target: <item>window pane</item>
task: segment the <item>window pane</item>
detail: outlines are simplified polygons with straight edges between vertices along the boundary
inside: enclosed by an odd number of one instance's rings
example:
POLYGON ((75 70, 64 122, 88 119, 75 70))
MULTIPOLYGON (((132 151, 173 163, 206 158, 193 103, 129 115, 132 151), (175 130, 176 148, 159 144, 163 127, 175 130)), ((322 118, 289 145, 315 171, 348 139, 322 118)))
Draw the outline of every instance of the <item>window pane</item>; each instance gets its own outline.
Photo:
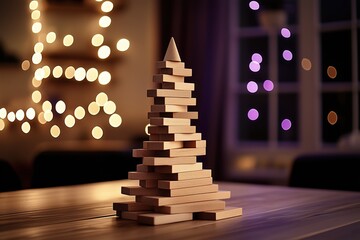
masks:
POLYGON ((268 140, 268 94, 241 94, 239 97, 239 104, 238 127, 238 139, 248 141, 264 141, 268 140))
POLYGON ((352 55, 351 46, 351 34, 350 30, 342 30, 344 31, 329 32, 325 32, 321 34, 322 51, 322 82, 351 82, 351 69, 352 71, 351 62, 351 53, 352 55))
POLYGON ((249 5, 249 3, 252 1, 250 0, 240 0, 238 1, 239 11, 239 26, 242 27, 251 27, 258 26, 258 20, 257 18, 258 10, 252 10, 249 5))
POLYGON ((320 8, 321 14, 321 22, 342 21, 351 19, 351 0, 321 0, 320 8))
POLYGON ((293 142, 298 141, 298 103, 297 94, 293 93, 287 93, 285 94, 279 94, 279 103, 278 136, 278 141, 289 141, 293 142))
POLYGON ((278 59, 279 65, 278 70, 279 78, 279 82, 296 82, 298 74, 297 73, 298 68, 297 63, 297 46, 296 42, 297 40, 297 36, 293 35, 289 38, 284 38, 283 36, 279 35, 278 40, 278 59))
POLYGON ((239 47, 239 68, 240 74, 239 72, 240 77, 239 81, 246 83, 249 81, 262 81, 268 78, 268 38, 264 36, 265 37, 248 37, 240 38, 239 47), (262 57, 262 61, 259 65, 260 69, 257 73, 250 70, 249 65, 252 60, 253 53, 259 53, 262 57))
POLYGON ((322 134, 323 142, 329 143, 333 143, 337 142, 342 135, 350 133, 352 128, 352 97, 351 92, 343 92, 339 93, 322 93, 322 134))

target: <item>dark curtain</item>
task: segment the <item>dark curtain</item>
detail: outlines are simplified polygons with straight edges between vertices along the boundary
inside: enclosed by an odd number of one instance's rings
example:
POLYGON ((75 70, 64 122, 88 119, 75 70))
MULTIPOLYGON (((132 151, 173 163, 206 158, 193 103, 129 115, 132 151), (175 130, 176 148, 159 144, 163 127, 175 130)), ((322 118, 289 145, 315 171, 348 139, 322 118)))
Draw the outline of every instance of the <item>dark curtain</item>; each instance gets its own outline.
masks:
POLYGON ((196 123, 197 127, 197 131, 203 133, 203 139, 207 140, 207 155, 201 159, 204 163, 204 168, 211 168, 215 179, 220 180, 224 178, 222 164, 225 123, 224 119, 225 113, 225 98, 228 75, 228 44, 229 30, 228 19, 229 11, 227 1, 219 0, 160 0, 161 8, 161 14, 162 46, 160 56, 164 55, 170 38, 174 37, 176 43, 182 60, 185 64, 185 66, 193 69, 193 76, 188 81, 195 83, 195 91, 194 95, 197 99, 197 105, 194 110, 199 111, 199 119, 196 123))

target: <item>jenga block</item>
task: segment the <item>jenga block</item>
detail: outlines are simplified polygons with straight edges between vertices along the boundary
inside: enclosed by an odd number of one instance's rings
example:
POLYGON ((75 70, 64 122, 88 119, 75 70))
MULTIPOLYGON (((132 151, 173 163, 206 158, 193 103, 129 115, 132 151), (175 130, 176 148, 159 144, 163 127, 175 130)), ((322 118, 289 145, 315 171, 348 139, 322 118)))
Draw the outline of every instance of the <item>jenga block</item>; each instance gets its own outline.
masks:
POLYGON ((156 118, 160 117, 171 118, 175 118, 192 119, 198 119, 198 112, 178 112, 174 113, 166 112, 148 112, 148 118, 150 118, 150 119, 155 117, 156 118))
POLYGON ((186 148, 205 148, 206 146, 206 140, 202 140, 198 141, 184 141, 183 143, 183 147, 186 148))
POLYGON ((139 215, 143 214, 152 213, 151 211, 144 211, 132 212, 122 211, 124 212, 119 212, 119 213, 118 217, 119 216, 123 219, 134 220, 136 221, 137 220, 139 215))
POLYGON ((194 83, 187 83, 183 82, 185 83, 163 83, 161 84, 161 88, 166 89, 185 90, 189 90, 193 91, 195 90, 195 86, 194 83))
POLYGON ((155 83, 172 82, 184 82, 185 80, 186 79, 182 76, 176 76, 165 74, 156 74, 153 76, 153 80, 155 83))
POLYGON ((160 98, 155 97, 154 100, 154 104, 163 105, 180 105, 191 106, 195 106, 196 104, 196 98, 172 98, 158 97, 160 98))
POLYGON ((242 215, 242 208, 232 207, 225 207, 225 209, 223 210, 215 210, 203 212, 194 213, 194 217, 195 219, 204 220, 218 220, 230 218, 240 216, 242 215))
POLYGON ((181 90, 163 89, 151 89, 147 90, 147 96, 150 97, 172 97, 187 98, 191 98, 192 92, 192 91, 185 90, 181 90))
POLYGON ((139 183, 140 186, 144 188, 157 188, 158 186, 158 180, 140 180, 139 183))
POLYGON ((186 203, 199 202, 214 200, 226 199, 230 198, 230 191, 220 191, 212 193, 207 193, 195 195, 182 196, 178 197, 172 197, 150 196, 142 196, 136 197, 136 200, 145 204, 147 204, 153 206, 162 206, 169 205, 186 203))
POLYGON ((181 62, 181 59, 179 54, 177 48, 174 38, 172 37, 170 40, 167 50, 164 57, 163 61, 168 61, 181 62))
POLYGON ((192 171, 202 170, 202 166, 203 166, 201 162, 197 162, 199 163, 191 164, 172 165, 170 166, 161 166, 155 167, 155 172, 164 173, 176 173, 192 171))
POLYGON ((159 61, 156 63, 156 67, 159 68, 184 68, 186 63, 182 62, 166 61, 159 61))
POLYGON ((150 213, 146 214, 142 214, 138 215, 138 222, 142 224, 153 225, 159 225, 173 223, 185 221, 188 221, 193 219, 193 215, 192 213, 172 214, 150 213))
POLYGON ((188 203, 172 205, 155 207, 155 211, 160 213, 173 214, 195 212, 207 211, 212 210, 223 210, 225 207, 225 202, 220 200, 210 200, 212 201, 196 202, 188 203))
POLYGON ((196 157, 192 157, 175 157, 174 158, 170 157, 144 157, 143 160, 143 164, 153 166, 169 165, 186 164, 192 164, 196 163, 196 157))
POLYGON ((179 141, 144 141, 143 143, 143 147, 144 149, 153 150, 165 150, 169 149, 182 148, 183 146, 183 142, 179 141))
POLYGON ((210 177, 208 178, 193 179, 187 180, 177 181, 161 180, 157 181, 157 187, 161 189, 174 189, 187 188, 191 187, 208 185, 212 184, 213 180, 212 177, 210 177))
MULTIPOLYGON (((159 195, 163 196, 174 197, 183 196, 200 194, 205 193, 217 192, 218 190, 218 185, 216 184, 210 184, 212 185, 200 186, 186 188, 172 189, 159 189, 159 195)), ((149 196, 151 195, 146 195, 149 196)))
POLYGON ((137 202, 114 202, 113 205, 113 210, 120 211, 126 211, 131 212, 144 211, 153 210, 153 207, 146 204, 141 203, 137 202))
MULTIPOLYGON (((209 169, 205 169, 203 170, 187 172, 183 172, 171 174, 168 175, 170 175, 168 179, 167 177, 167 180, 183 180, 194 179, 211 177, 211 170, 209 169)), ((164 180, 166 179, 162 179, 160 180, 164 180)))
POLYGON ((128 178, 131 180, 151 180, 151 179, 155 180, 159 179, 164 180, 168 178, 168 175, 166 174, 157 173, 137 172, 128 172, 128 178))
POLYGON ((196 141, 201 140, 201 133, 183 134, 177 133, 179 134, 164 134, 150 135, 149 138, 152 141, 196 141))
POLYGON ((124 194, 128 195, 145 196, 155 196, 159 195, 159 189, 155 188, 145 188, 137 186, 123 186, 121 189, 121 193, 124 194))
POLYGON ((185 125, 187 126, 191 124, 191 120, 190 119, 172 118, 163 118, 159 117, 157 118, 151 118, 150 121, 150 125, 165 126, 181 125, 185 125))
POLYGON ((187 106, 173 105, 151 105, 151 111, 154 112, 187 112, 187 106))
POLYGON ((192 69, 188 68, 161 68, 160 70, 159 68, 159 73, 162 74, 166 74, 178 76, 191 77, 192 75, 192 69))
POLYGON ((206 148, 182 148, 180 149, 159 150, 135 149, 133 149, 133 157, 179 157, 194 156, 198 156, 205 155, 206 153, 206 148))
POLYGON ((142 164, 138 164, 136 167, 136 171, 141 172, 154 172, 155 168, 152 166, 142 164))
POLYGON ((151 134, 168 134, 185 133, 196 133, 196 127, 194 126, 149 126, 148 128, 148 132, 151 134))

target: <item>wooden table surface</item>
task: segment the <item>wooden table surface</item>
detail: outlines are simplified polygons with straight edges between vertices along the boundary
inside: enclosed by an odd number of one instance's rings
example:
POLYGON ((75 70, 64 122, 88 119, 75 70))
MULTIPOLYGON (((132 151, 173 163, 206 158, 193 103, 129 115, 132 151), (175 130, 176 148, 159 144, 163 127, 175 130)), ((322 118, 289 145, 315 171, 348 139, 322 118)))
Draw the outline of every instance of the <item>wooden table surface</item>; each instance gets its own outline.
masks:
POLYGON ((111 208, 114 201, 129 201, 131 197, 120 194, 120 187, 127 185, 137 185, 137 181, 122 180, 120 181, 106 182, 74 186, 50 188, 46 189, 32 189, 6 193, 0 193, 0 239, 88 239, 223 239, 300 239, 304 238, 315 239, 360 239, 360 193, 336 191, 301 189, 273 186, 267 186, 219 182, 221 190, 231 190, 232 198, 227 201, 227 205, 243 207, 244 215, 240 217, 218 221, 206 221, 200 220, 156 226, 150 226, 140 225, 133 221, 118 219, 111 208))

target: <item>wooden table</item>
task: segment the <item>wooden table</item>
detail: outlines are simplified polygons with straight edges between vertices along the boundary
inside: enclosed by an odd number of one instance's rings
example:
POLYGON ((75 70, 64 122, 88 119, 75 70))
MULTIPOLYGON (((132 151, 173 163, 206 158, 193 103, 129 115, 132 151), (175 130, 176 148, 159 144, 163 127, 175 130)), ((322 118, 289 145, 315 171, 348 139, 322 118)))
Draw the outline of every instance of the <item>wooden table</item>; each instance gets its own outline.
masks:
POLYGON ((125 185, 136 185, 137 181, 122 180, 116 181, 74 186, 43 189, 33 189, 0 194, 0 239, 60 239, 64 240, 77 239, 217 239, 296 239, 309 237, 315 239, 360 239, 360 193, 335 191, 300 189, 294 189, 285 187, 267 186, 220 182, 220 189, 232 191, 232 198, 227 201, 228 205, 243 207, 245 214, 241 217, 223 220, 217 222, 200 220, 157 226, 150 226, 140 225, 133 221, 117 219, 112 208, 112 201, 128 201, 131 197, 120 195, 120 186, 125 185))

